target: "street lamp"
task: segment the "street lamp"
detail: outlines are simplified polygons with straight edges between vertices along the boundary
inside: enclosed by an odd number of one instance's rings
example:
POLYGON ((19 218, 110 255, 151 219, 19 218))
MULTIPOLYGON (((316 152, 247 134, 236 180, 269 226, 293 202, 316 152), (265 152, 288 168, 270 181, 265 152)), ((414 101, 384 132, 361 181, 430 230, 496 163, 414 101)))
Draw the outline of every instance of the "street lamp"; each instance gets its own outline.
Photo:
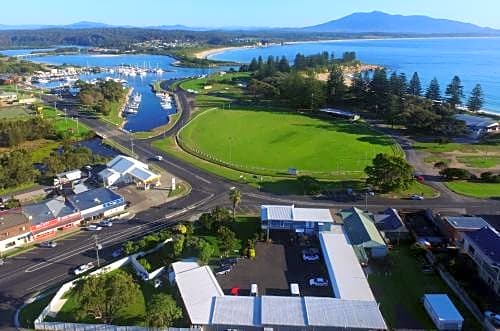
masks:
POLYGON ((98 234, 94 235, 95 242, 96 254, 97 263, 98 269, 100 266, 100 261, 99 254, 99 250, 102 249, 102 245, 98 243, 98 234))

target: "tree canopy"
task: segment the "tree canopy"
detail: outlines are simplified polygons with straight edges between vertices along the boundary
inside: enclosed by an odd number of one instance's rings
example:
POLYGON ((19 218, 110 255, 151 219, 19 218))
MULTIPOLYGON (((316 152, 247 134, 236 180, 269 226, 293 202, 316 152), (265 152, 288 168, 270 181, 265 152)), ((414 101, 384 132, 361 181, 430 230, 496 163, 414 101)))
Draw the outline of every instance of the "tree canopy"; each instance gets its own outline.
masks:
POLYGON ((467 103, 467 107, 470 111, 474 112, 478 111, 482 109, 484 104, 484 96, 482 88, 480 84, 477 84, 473 89, 467 103))
POLYGON ((365 168, 365 172, 368 176, 367 180, 367 184, 375 188, 384 193, 401 189, 406 189, 413 181, 413 168, 403 157, 384 154, 378 154, 373 160, 372 165, 365 168))
POLYGON ((170 327, 177 320, 183 318, 183 313, 181 308, 177 304, 173 297, 164 293, 153 294, 151 301, 147 304, 146 317, 146 322, 148 326, 161 328, 164 327, 170 327))
POLYGON ((460 79, 458 76, 454 76, 451 82, 447 87, 445 92, 446 96, 446 101, 454 107, 458 105, 462 104, 462 100, 464 96, 463 87, 460 79))

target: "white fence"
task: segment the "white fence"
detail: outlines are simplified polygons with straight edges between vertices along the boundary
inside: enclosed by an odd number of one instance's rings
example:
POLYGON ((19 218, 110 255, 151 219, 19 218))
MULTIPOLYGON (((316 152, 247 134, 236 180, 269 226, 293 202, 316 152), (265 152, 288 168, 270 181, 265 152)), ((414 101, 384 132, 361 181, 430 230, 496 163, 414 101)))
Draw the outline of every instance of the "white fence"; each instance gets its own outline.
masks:
MULTIPOLYGON (((57 322, 43 322, 48 315, 55 317, 65 303, 63 295, 73 288, 78 279, 75 279, 62 285, 49 303, 42 311, 34 322, 35 330, 64 330, 85 331, 89 330, 110 331, 132 331, 155 330, 165 330, 169 331, 182 330, 200 330, 202 329, 170 328, 146 328, 134 326, 119 326, 100 324, 85 324, 57 322)), ((90 273, 88 276, 92 276, 110 272, 120 268, 130 263, 137 272, 147 275, 148 280, 153 279, 161 273, 166 267, 164 266, 150 273, 149 273, 137 262, 137 258, 154 252, 161 248, 167 243, 173 239, 169 238, 152 249, 144 252, 140 252, 123 258, 90 273)))

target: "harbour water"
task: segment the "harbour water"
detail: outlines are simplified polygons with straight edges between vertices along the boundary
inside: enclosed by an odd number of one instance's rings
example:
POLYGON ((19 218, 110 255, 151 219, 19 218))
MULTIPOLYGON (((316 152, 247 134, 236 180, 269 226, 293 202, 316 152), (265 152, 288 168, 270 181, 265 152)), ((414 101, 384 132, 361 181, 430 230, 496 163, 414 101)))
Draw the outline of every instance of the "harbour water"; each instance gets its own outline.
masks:
MULTIPOLYGON (((137 114, 132 114, 126 115, 127 121, 123 129, 133 132, 147 131, 164 124, 168 123, 168 115, 176 112, 175 104, 171 109, 166 110, 161 107, 160 100, 152 91, 150 85, 154 81, 188 77, 201 75, 210 73, 208 69, 188 68, 183 68, 174 66, 175 59, 167 56, 155 55, 100 55, 78 54, 79 55, 30 56, 28 60, 35 62, 59 65, 65 64, 79 66, 109 68, 123 66, 123 65, 144 68, 161 68, 164 72, 160 74, 148 72, 145 76, 125 76, 118 73, 103 72, 95 74, 84 74, 79 77, 84 80, 89 80, 108 77, 124 79, 128 82, 128 85, 134 89, 134 93, 138 93, 142 95, 142 99, 137 114)), ((1 51, 3 54, 12 56, 17 55, 29 54, 34 50, 30 49, 12 50, 1 51)), ((46 87, 53 87, 48 83, 46 87)))
POLYGON ((500 38, 496 38, 446 38, 424 39, 393 39, 371 40, 351 40, 320 42, 296 43, 257 48, 235 49, 215 54, 209 58, 219 60, 232 61, 244 63, 250 62, 253 57, 261 56, 265 59, 268 55, 277 56, 285 56, 292 62, 297 53, 309 55, 325 51, 334 52, 338 58, 346 51, 356 51, 358 59, 365 63, 382 65, 393 71, 404 72, 408 77, 417 71, 425 88, 430 80, 435 77, 440 81, 442 93, 454 75, 458 75, 462 80, 467 98, 475 84, 481 84, 485 94, 485 109, 500 114, 500 38))

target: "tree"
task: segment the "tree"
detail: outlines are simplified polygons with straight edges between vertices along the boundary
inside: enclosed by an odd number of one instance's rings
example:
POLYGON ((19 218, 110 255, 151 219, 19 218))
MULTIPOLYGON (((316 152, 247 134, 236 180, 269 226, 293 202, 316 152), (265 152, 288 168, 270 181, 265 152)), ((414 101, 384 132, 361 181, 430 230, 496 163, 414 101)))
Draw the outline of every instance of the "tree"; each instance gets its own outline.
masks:
POLYGON ((225 207, 216 206, 216 207, 212 209, 211 213, 210 213, 212 218, 217 222, 219 223, 226 222, 232 219, 228 209, 224 208, 225 207))
POLYGON ((387 78, 387 74, 385 69, 378 69, 373 73, 373 77, 370 83, 370 103, 378 110, 385 111, 387 107, 388 98, 387 97, 389 93, 389 82, 387 78))
POLYGON ((290 66, 288 61, 286 57, 284 55, 280 60, 278 64, 278 70, 281 72, 289 72, 290 70, 290 66))
POLYGON ((384 154, 377 154, 373 161, 372 165, 365 168, 365 173, 368 175, 367 184, 377 188, 382 192, 388 192, 396 190, 408 188, 408 187, 413 181, 413 168, 403 157, 384 154))
POLYGON ((135 246, 133 242, 129 240, 122 244, 123 251, 125 255, 130 255, 134 253, 135 253, 135 246))
POLYGON ((256 58, 252 58, 252 60, 249 65, 248 67, 248 71, 253 72, 258 70, 258 63, 256 58))
POLYGON ((445 92, 446 98, 447 96, 446 101, 454 108, 458 105, 460 105, 464 96, 463 89, 460 78, 458 76, 454 76, 451 82, 447 87, 445 92))
POLYGON ((150 302, 147 305, 147 310, 146 322, 148 326, 160 328, 172 326, 173 322, 183 317, 182 309, 179 307, 173 297, 164 293, 159 293, 153 295, 150 302))
POLYGON ((484 104, 484 97, 482 88, 480 84, 477 84, 473 89, 467 103, 467 107, 470 111, 475 112, 481 110, 484 104))
POLYGON ((410 94, 416 96, 421 96, 422 92, 422 89, 420 79, 417 72, 414 72, 414 73, 409 83, 408 92, 410 94))
POLYGON ((77 319, 82 320, 89 316, 102 321, 107 324, 111 323, 119 311, 133 303, 140 292, 138 286, 134 281, 131 275, 124 271, 119 270, 115 272, 87 277, 82 279, 77 282, 74 289, 75 295, 78 304, 77 319))
POLYGON ((241 193, 238 189, 234 188, 229 192, 229 198, 231 202, 232 206, 232 216, 234 222, 235 220, 235 215, 236 209, 239 204, 241 201, 241 193))
POLYGON ((307 176, 303 175, 296 178, 302 188, 303 192, 304 195, 308 194, 315 195, 313 194, 318 194, 320 192, 321 188, 319 181, 314 178, 310 176, 307 176))
POLYGON ((173 241, 172 249, 172 253, 174 258, 177 258, 181 256, 184 249, 185 237, 184 235, 178 235, 173 241))
POLYGON ((223 226, 218 229, 217 235, 219 240, 219 246, 220 250, 223 254, 227 256, 227 255, 235 250, 237 246, 237 241, 235 233, 227 227, 223 226))
POLYGON ((344 82, 344 77, 342 69, 338 64, 334 64, 331 69, 328 79, 327 84, 327 102, 332 105, 335 105, 343 102, 345 94, 347 88, 344 82))
POLYGON ((434 164, 434 168, 441 170, 444 170, 447 166, 447 162, 443 161, 439 161, 434 164))
POLYGON ((464 169, 458 168, 445 168, 438 173, 445 178, 447 180, 456 180, 454 179, 462 180, 466 180, 470 179, 472 175, 471 174, 470 172, 464 169))
POLYGON ((430 100, 436 101, 440 101, 441 99, 441 95, 440 86, 438 81, 437 78, 433 78, 429 84, 429 85, 426 92, 425 97, 430 100))

